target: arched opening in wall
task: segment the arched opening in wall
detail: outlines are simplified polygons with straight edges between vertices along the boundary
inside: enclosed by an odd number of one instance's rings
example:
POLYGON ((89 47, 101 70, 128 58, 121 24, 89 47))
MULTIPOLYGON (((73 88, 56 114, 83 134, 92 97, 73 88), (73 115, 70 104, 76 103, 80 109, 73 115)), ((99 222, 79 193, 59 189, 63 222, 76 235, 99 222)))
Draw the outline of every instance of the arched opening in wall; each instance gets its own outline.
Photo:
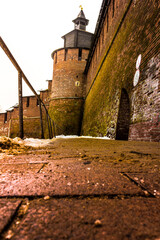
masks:
POLYGON ((122 89, 120 102, 119 109, 117 124, 116 135, 116 140, 128 140, 129 131, 130 115, 130 110, 129 97, 127 91, 124 89, 122 89))

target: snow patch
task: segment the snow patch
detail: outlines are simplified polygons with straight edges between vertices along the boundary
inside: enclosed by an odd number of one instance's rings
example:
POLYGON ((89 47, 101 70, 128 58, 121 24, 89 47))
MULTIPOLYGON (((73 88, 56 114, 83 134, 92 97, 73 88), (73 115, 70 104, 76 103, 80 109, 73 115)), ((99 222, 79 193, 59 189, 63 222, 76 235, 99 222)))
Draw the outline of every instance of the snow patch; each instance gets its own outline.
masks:
POLYGON ((26 146, 39 147, 46 146, 50 143, 52 143, 50 142, 54 140, 52 139, 37 139, 31 138, 27 138, 23 140, 23 141, 26 146))
POLYGON ((66 138, 64 139, 71 138, 85 138, 98 139, 107 140, 111 140, 111 139, 105 136, 106 137, 99 137, 85 136, 69 135, 65 135, 67 136, 63 135, 59 135, 55 137, 58 138, 66 138))
POLYGON ((80 136, 74 135, 59 135, 55 137, 59 139, 60 138, 66 138, 64 139, 69 138, 78 138, 80 136))
POLYGON ((38 147, 43 147, 48 145, 57 139, 66 139, 81 138, 79 139, 83 138, 98 139, 106 140, 110 140, 110 138, 106 137, 99 137, 85 136, 69 135, 60 135, 56 136, 56 138, 50 139, 43 139, 31 138, 27 138, 23 140, 19 138, 15 138, 13 139, 15 143, 24 144, 25 146, 38 147))

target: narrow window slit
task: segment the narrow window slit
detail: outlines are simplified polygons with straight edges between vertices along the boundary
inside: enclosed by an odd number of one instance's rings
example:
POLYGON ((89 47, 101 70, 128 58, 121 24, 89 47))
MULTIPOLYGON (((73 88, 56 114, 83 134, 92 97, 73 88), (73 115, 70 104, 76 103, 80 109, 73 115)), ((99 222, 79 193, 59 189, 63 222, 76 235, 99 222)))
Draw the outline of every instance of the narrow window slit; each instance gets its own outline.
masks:
POLYGON ((78 58, 79 62, 82 58, 82 49, 79 49, 78 58))
POLYGON ((26 107, 29 107, 29 97, 27 97, 26 107))

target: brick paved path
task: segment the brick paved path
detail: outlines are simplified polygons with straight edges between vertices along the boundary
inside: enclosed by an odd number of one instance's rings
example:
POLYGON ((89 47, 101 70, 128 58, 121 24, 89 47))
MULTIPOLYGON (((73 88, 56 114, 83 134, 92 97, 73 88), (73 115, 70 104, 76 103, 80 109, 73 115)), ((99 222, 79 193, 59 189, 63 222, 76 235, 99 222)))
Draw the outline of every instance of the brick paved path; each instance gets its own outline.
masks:
POLYGON ((116 240, 125 239, 149 239, 160 240, 160 143, 128 142, 80 138, 78 139, 58 139, 53 141, 47 146, 40 149, 30 150, 24 155, 5 155, 0 161, 0 239, 26 240, 49 239, 61 240, 62 239, 90 240, 112 239, 116 240))

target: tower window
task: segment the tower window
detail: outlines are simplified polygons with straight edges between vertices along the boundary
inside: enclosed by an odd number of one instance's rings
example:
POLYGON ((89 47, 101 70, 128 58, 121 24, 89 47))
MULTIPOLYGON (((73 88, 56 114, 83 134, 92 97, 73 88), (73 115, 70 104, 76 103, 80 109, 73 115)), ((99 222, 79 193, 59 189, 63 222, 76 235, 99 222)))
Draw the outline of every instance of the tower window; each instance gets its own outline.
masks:
POLYGON ((79 49, 78 58, 79 62, 82 58, 82 49, 79 49))
POLYGON ((4 115, 4 123, 8 122, 7 121, 7 111, 4 115))
POLYGON ((67 57, 68 49, 65 49, 64 57, 64 61, 68 60, 67 59, 67 57))
POLYGON ((37 104, 35 105, 39 106, 39 99, 37 99, 37 104))
POLYGON ((80 81, 76 81, 75 84, 76 87, 79 87, 80 85, 80 81))
POLYGON ((57 53, 56 51, 55 58, 55 65, 57 62, 57 53))
POLYGON ((85 26, 85 23, 84 22, 80 22, 82 23, 80 24, 85 26))
POLYGON ((29 107, 29 97, 27 97, 26 107, 29 107))

